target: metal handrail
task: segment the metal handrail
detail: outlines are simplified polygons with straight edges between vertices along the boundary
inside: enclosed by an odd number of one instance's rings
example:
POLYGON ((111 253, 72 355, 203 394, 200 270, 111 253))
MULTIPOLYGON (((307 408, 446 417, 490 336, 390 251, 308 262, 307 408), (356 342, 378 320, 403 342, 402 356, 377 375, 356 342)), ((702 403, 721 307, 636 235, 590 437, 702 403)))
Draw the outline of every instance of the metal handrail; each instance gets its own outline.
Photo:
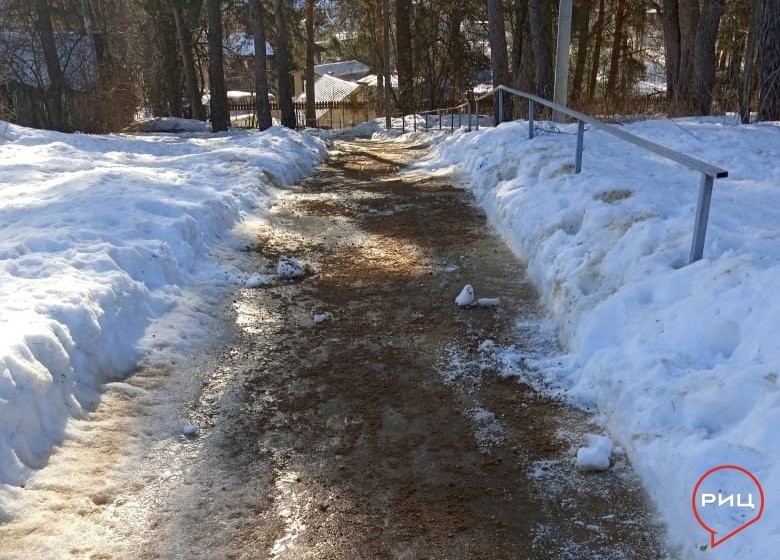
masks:
POLYGON ((557 112, 562 113, 578 121, 583 122, 651 152, 681 164, 690 169, 715 178, 723 178, 728 177, 728 171, 698 159, 680 153, 661 145, 628 132, 618 127, 611 125, 572 109, 529 93, 505 86, 501 84, 487 94, 477 99, 483 99, 499 90, 523 97, 550 108, 557 112))
MULTIPOLYGON (((699 191, 689 263, 702 259, 714 179, 728 177, 728 171, 704 161, 678 152, 582 113, 536 95, 503 85, 500 85, 473 100, 478 108, 478 102, 491 96, 496 96, 498 123, 504 122, 504 92, 528 99, 529 140, 534 137, 536 108, 537 104, 551 108, 555 112, 566 115, 577 121, 578 127, 575 157, 575 173, 581 173, 585 125, 601 130, 650 152, 680 164, 691 170, 701 173, 701 183, 699 191)), ((427 113, 449 111, 468 106, 468 131, 471 131, 471 101, 454 107, 423 112, 419 114, 426 114, 426 130, 427 128, 427 113)), ((477 131, 479 128, 479 117, 477 113, 477 131)), ((451 128, 455 128, 452 121, 451 128)))

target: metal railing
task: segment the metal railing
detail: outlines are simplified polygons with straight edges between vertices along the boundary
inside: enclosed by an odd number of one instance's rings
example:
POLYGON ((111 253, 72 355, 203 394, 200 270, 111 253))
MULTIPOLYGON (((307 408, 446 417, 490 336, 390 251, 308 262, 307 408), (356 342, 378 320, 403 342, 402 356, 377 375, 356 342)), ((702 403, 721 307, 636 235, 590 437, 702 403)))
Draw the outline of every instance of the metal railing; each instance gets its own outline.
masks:
MULTIPOLYGON (((601 130, 652 153, 673 161, 701 174, 701 178, 692 240, 689 258, 689 264, 702 259, 713 187, 715 179, 728 177, 728 171, 704 161, 686 155, 628 132, 620 127, 608 124, 582 113, 535 95, 502 85, 474 99, 475 110, 480 100, 495 96, 495 106, 498 112, 497 119, 499 123, 504 122, 504 95, 509 94, 518 96, 528 100, 528 139, 534 139, 536 109, 538 104, 547 107, 557 113, 565 115, 577 121, 577 136, 574 172, 581 173, 585 125, 601 130)), ((442 113, 451 113, 450 128, 454 131, 454 111, 458 110, 460 116, 463 107, 467 107, 468 122, 466 130, 471 131, 472 102, 467 102, 462 105, 418 113, 425 114, 426 124, 428 130, 428 114, 437 113, 440 131, 442 128, 442 113)), ((479 115, 477 114, 476 129, 479 130, 479 115)), ((402 128, 405 129, 405 115, 402 119, 402 128)), ((413 115, 415 131, 417 119, 413 115)))

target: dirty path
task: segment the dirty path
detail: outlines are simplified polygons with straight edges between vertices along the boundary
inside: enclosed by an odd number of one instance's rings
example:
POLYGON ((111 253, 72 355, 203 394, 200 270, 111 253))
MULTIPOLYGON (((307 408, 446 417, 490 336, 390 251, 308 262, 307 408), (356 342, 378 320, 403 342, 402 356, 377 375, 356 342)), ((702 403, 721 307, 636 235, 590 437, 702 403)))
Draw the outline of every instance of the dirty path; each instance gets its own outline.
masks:
MULTIPOLYGON (((507 361, 516 370, 532 368, 523 356, 555 358, 554 335, 545 335, 536 294, 519 263, 487 227, 484 216, 470 204, 468 192, 434 179, 400 175, 398 170, 425 148, 397 142, 338 141, 327 163, 299 189, 282 195, 250 251, 259 269, 272 270, 280 257, 293 255, 312 264, 316 272, 301 281, 243 290, 234 299, 235 337, 206 364, 203 383, 190 402, 191 416, 202 428, 196 441, 182 443, 165 484, 138 489, 148 510, 132 536, 118 528, 113 534, 133 545, 109 547, 103 555, 80 552, 74 556, 99 558, 394 559, 665 559, 660 528, 654 524, 638 482, 621 454, 609 472, 585 475, 574 470, 573 455, 583 433, 594 430, 585 414, 542 396, 507 374, 507 361), (479 295, 500 297, 499 307, 458 309, 452 301, 466 282, 474 283, 479 295)), ((134 499, 112 499, 115 514, 134 499)))
POLYGON ((283 255, 295 255, 312 263, 317 273, 304 281, 245 293, 240 351, 253 365, 245 374, 238 405, 220 420, 220 444, 226 457, 222 468, 239 472, 261 460, 271 488, 264 506, 237 531, 233 553, 238 557, 307 558, 349 559, 496 558, 660 558, 656 528, 651 526, 641 492, 624 462, 611 472, 584 476, 573 473, 571 445, 588 426, 585 416, 500 375, 500 366, 479 356, 486 340, 523 349, 524 339, 536 354, 540 341, 516 328, 517 319, 539 320, 534 288, 524 280, 523 270, 504 245, 486 229, 485 218, 469 204, 469 193, 440 181, 400 179, 397 168, 415 154, 412 146, 390 143, 354 142, 338 144, 328 163, 298 191, 281 199, 257 245, 260 256, 272 265, 283 255), (498 309, 457 309, 452 300, 466 282, 474 282, 480 295, 501 297, 498 309), (326 323, 314 324, 313 315, 326 314, 326 323))

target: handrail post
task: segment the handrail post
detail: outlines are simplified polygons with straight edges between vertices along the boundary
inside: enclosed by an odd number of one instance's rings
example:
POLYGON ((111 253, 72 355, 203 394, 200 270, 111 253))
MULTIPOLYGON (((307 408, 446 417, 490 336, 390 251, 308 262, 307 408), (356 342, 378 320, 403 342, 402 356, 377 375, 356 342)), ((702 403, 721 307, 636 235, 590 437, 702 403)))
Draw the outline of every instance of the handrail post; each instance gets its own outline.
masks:
POLYGON ((534 130, 535 108, 536 103, 533 99, 529 99, 529 116, 528 114, 529 122, 529 139, 534 139, 534 130))
POLYGON ((582 164, 582 159, 584 139, 585 124, 583 120, 578 120, 577 144, 576 148, 575 165, 575 173, 577 174, 581 172, 582 164))
POLYGON ((498 119, 495 125, 499 125, 504 122, 504 90, 499 88, 497 97, 498 107, 498 113, 497 111, 498 119))
POLYGON ((689 260, 689 264, 697 261, 701 259, 703 254, 709 212, 714 181, 714 177, 703 173, 699 193, 691 248, 689 260))

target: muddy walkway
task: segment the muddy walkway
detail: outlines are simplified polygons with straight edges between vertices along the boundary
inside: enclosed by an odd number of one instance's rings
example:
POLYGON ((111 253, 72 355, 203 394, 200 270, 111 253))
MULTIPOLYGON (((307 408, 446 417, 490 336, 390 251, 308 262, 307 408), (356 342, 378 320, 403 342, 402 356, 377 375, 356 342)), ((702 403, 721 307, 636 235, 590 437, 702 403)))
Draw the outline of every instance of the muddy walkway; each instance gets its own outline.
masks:
POLYGON ((518 318, 537 322, 536 293, 505 246, 487 230, 484 217, 470 205, 467 192, 433 180, 400 179, 397 168, 415 154, 407 145, 355 142, 339 144, 326 165, 297 192, 281 198, 257 245, 259 259, 271 266, 281 256, 294 255, 313 263, 317 274, 301 282, 245 292, 241 302, 244 329, 233 360, 247 359, 238 404, 219 419, 218 439, 228 480, 240 480, 243 472, 263 473, 267 487, 255 510, 237 528, 227 553, 233 557, 303 559, 662 558, 638 484, 623 461, 606 474, 579 475, 572 467, 572 446, 588 428, 585 416, 500 375, 500 365, 479 357, 488 342, 539 352, 539 340, 517 328, 518 318), (502 298, 497 309, 457 309, 452 300, 466 282, 473 282, 480 294, 502 298), (315 325, 314 314, 325 314, 326 322, 315 325))
MULTIPOLYGON (((279 257, 293 255, 312 264, 316 272, 303 280, 240 291, 234 300, 235 336, 228 346, 198 366, 204 379, 189 403, 191 418, 201 427, 198 437, 169 448, 172 475, 136 489, 147 497, 130 501, 143 521, 134 525, 117 521, 106 538, 118 540, 103 550, 76 548, 73 557, 105 558, 364 559, 657 559, 666 557, 637 480, 621 454, 609 472, 585 475, 574 470, 573 455, 583 433, 594 430, 585 414, 539 395, 507 374, 507 359, 515 369, 532 368, 522 356, 555 358, 555 343, 545 336, 536 293, 508 249, 487 229, 484 216, 471 206, 468 193, 440 181, 399 175, 399 169, 423 148, 395 143, 355 141, 337 143, 328 162, 298 189, 282 196, 249 252, 258 270, 272 271, 279 257), (499 307, 458 309, 452 301, 466 282, 473 283, 479 295, 500 297, 499 307)), ((107 506, 121 512, 120 499, 112 497, 107 506)))

